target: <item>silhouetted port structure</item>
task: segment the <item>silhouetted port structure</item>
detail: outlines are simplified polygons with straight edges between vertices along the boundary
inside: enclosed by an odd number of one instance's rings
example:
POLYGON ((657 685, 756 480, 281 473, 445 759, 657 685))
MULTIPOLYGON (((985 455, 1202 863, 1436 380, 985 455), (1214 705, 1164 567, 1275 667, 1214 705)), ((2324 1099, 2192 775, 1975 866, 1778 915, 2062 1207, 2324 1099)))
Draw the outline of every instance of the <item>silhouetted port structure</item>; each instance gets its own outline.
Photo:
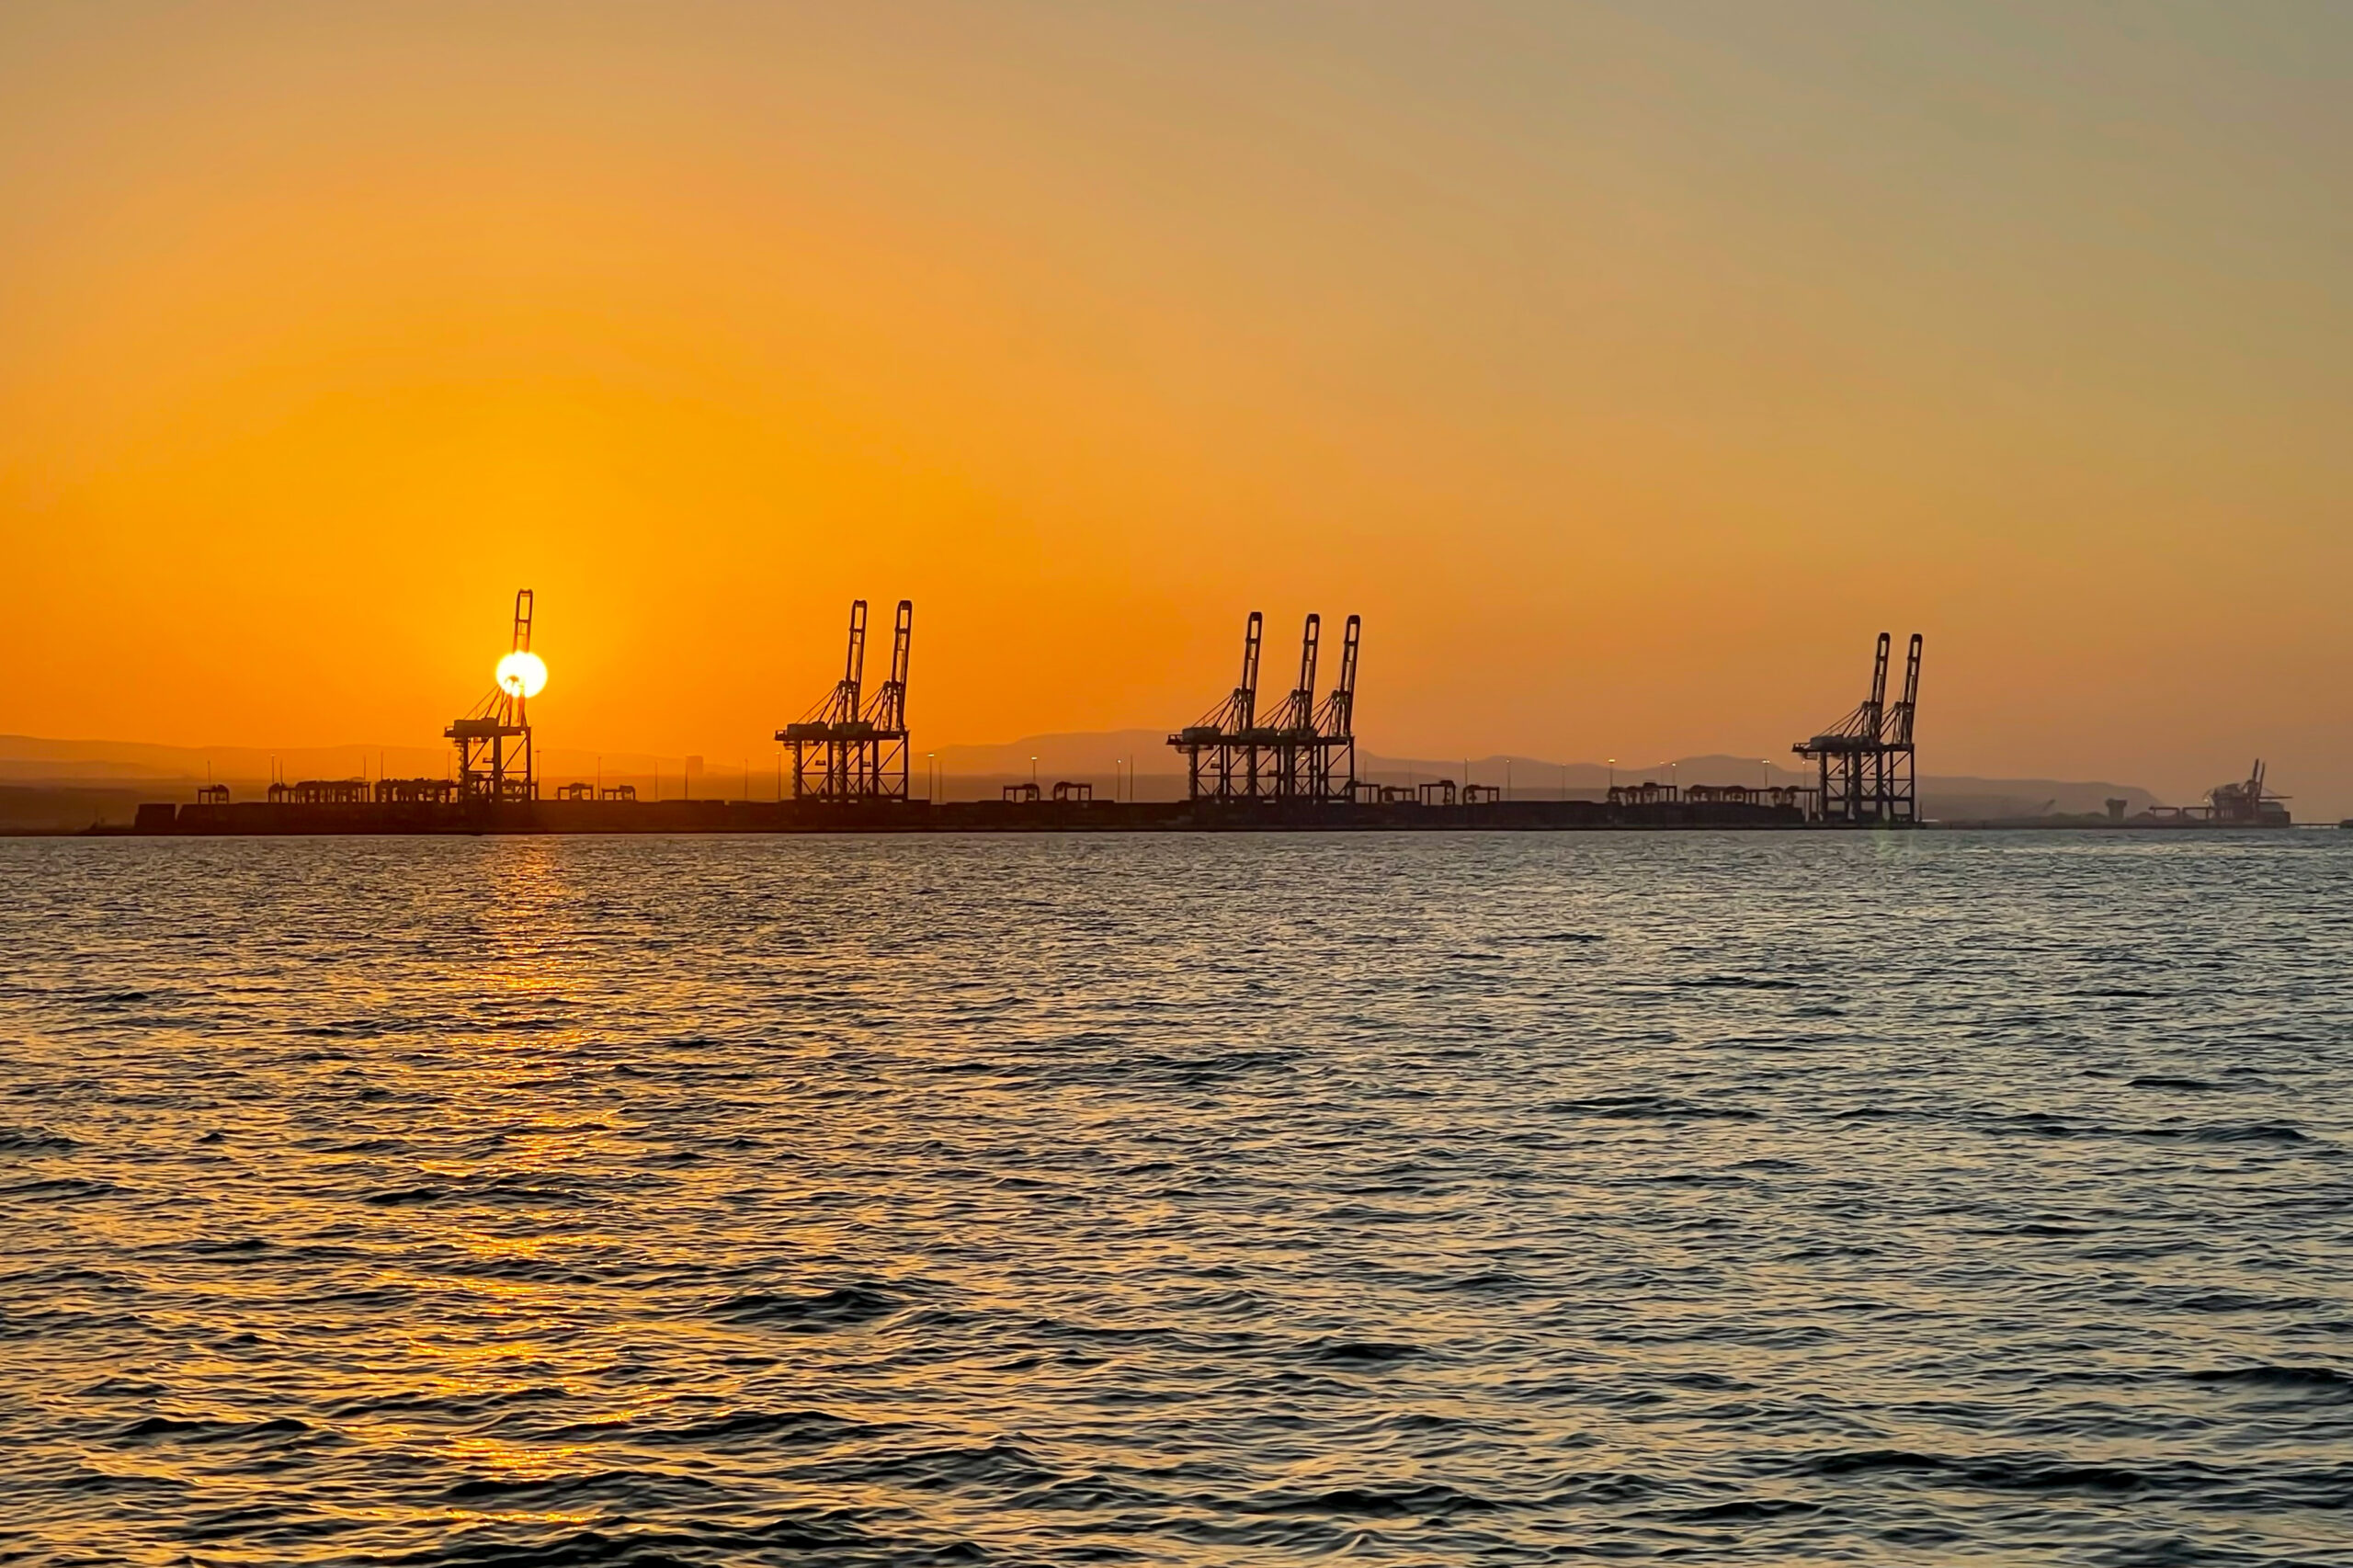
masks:
MULTIPOLYGON (((803 717, 775 733, 792 756, 790 799, 751 800, 747 760, 745 799, 639 800, 633 785, 571 781, 542 801, 528 701, 541 690, 547 669, 532 652, 533 591, 517 593, 511 642, 490 695, 444 732, 457 750, 452 778, 273 780, 264 800, 232 801, 226 786, 207 784, 191 804, 142 803, 132 831, 146 834, 779 832, 954 832, 1790 828, 1805 824, 1908 824, 1917 820, 1913 745, 1923 639, 1913 635, 1900 698, 1887 700, 1892 637, 1881 632, 1868 698, 1836 725, 1793 748, 1817 766, 1818 788, 1612 783, 1604 800, 1517 798, 1498 785, 1445 778, 1381 785, 1358 778, 1355 723, 1362 618, 1347 617, 1335 686, 1320 695, 1322 618, 1305 616, 1296 684, 1260 709, 1264 614, 1247 614, 1240 684, 1199 722, 1166 737, 1187 764, 1183 800, 1097 799, 1093 780, 1063 778, 1045 789, 1033 778, 1001 789, 1002 799, 914 801, 910 793, 909 681, 913 601, 897 602, 888 678, 870 694, 863 682, 869 603, 853 601, 842 676, 803 717)), ((2247 783, 2217 790, 2201 815, 2162 819, 2285 824, 2286 812, 2257 767, 2247 783)))
MULTIPOLYGON (((2210 825, 2248 827, 2286 827, 2293 824, 2284 797, 2268 790, 2265 761, 2256 758, 2245 781, 2222 784, 2209 790, 2204 804, 2185 807, 2152 806, 2140 820, 2164 825, 2210 825)), ((2120 804, 2113 809, 2120 817, 2120 804)))
POLYGON ((902 599, 896 606, 890 676, 869 702, 863 699, 862 681, 868 605, 860 598, 851 606, 844 677, 800 720, 775 733, 791 751, 792 799, 841 804, 908 801, 910 767, 907 696, 912 626, 912 600, 902 599))
POLYGON ((1315 699, 1321 629, 1321 615, 1311 613, 1305 619, 1298 684, 1262 722, 1257 708, 1264 619, 1256 609, 1247 616, 1241 681, 1229 696, 1194 724, 1169 736, 1167 744, 1186 758, 1188 801, 1344 804, 1357 801, 1354 703, 1361 635, 1361 617, 1351 614, 1346 621, 1338 681, 1320 705, 1315 699))
POLYGON ((2254 763, 2248 778, 2243 782, 2218 786, 2208 791, 2208 812, 2211 821, 2237 825, 2287 825, 2290 820, 2284 798, 2268 790, 2265 762, 2258 757, 2254 763))
MULTIPOLYGON (((456 790, 460 801, 495 804, 528 801, 537 798, 537 784, 527 696, 518 681, 511 687, 503 677, 479 704, 444 730, 457 748, 456 790)), ((534 594, 525 587, 517 593, 510 654, 529 653, 534 594)))
POLYGON ((1891 708, 1886 701, 1892 639, 1884 631, 1879 635, 1870 690, 1864 701, 1829 730, 1792 745, 1793 753, 1817 765, 1816 820, 1845 824, 1905 824, 1917 823, 1914 730, 1923 646, 1921 634, 1911 635, 1902 698, 1891 708))

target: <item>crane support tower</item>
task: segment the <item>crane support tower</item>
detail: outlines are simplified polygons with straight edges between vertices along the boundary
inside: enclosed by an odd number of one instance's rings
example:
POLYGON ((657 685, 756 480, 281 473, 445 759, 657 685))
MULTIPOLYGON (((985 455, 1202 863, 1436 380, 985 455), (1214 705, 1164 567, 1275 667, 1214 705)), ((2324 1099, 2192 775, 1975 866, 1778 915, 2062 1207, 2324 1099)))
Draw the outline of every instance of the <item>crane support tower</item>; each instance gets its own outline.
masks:
POLYGON ((1312 612, 1305 617, 1298 683, 1267 723, 1273 759, 1273 782, 1277 798, 1287 801, 1306 796, 1312 789, 1315 760, 1320 754, 1314 727, 1315 707, 1314 689, 1320 644, 1320 616, 1312 612))
POLYGON ((1346 624, 1339 684, 1319 706, 1315 697, 1321 631, 1321 615, 1308 614, 1304 623, 1298 684, 1270 713, 1259 715, 1257 692, 1265 618, 1254 609, 1247 618, 1240 683, 1224 700, 1194 724, 1168 736, 1167 744, 1186 757, 1188 800, 1224 802, 1347 802, 1356 793, 1353 707, 1362 618, 1351 614, 1346 624))
POLYGON ((858 598, 851 607, 844 676, 802 718, 775 733, 792 752, 793 799, 839 803, 908 800, 910 773, 907 699, 912 630, 912 600, 900 600, 896 608, 889 676, 870 702, 864 699, 863 678, 868 603, 858 598))
POLYGON ((1351 613, 1345 624, 1339 680, 1313 717, 1314 738, 1310 793, 1319 801, 1353 801, 1358 793, 1353 713, 1362 618, 1351 613))
POLYGON ((1892 639, 1884 631, 1879 635, 1870 694, 1863 702, 1830 729, 1791 747, 1795 754, 1816 765, 1818 786, 1814 802, 1815 820, 1841 824, 1912 824, 1918 821, 1915 781, 1915 723, 1924 638, 1916 632, 1910 637, 1902 696, 1892 706, 1886 701, 1892 639))
MULTIPOLYGON (((445 735, 457 748, 457 796, 460 802, 488 804, 519 803, 537 799, 537 782, 527 695, 518 685, 512 690, 502 681, 476 706, 447 727, 445 735)), ((511 653, 530 652, 534 591, 525 587, 516 593, 511 653)))

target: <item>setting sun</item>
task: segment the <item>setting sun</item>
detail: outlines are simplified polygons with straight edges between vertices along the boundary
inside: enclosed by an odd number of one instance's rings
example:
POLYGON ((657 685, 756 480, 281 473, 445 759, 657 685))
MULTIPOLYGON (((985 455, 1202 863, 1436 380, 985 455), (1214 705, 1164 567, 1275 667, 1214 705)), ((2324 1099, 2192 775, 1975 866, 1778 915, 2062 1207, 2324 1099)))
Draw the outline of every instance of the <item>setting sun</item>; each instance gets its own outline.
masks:
POLYGON ((538 696, 546 683, 547 672, 545 663, 537 654, 525 651, 516 651, 503 656, 496 666, 495 676, 497 686, 510 696, 528 699, 538 696))

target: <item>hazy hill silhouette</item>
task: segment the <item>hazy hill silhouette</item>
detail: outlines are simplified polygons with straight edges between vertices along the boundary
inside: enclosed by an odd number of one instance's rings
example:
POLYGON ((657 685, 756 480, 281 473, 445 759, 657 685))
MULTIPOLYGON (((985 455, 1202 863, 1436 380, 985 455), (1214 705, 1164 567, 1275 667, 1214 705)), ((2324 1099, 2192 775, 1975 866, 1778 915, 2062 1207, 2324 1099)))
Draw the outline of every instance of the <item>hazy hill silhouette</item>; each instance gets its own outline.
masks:
MULTIPOLYGON (((443 746, 180 747, 133 742, 0 736, 0 828, 81 826, 93 820, 125 821, 142 799, 178 799, 208 778, 255 793, 271 778, 442 777, 449 760, 443 746)), ((911 762, 916 794, 923 794, 927 767, 937 769, 948 798, 985 798, 1017 781, 1086 780, 1106 796, 1132 790, 1136 799, 1175 799, 1185 791, 1181 762, 1167 746, 1165 729, 1040 733, 997 744, 952 744, 917 752, 911 762)), ((1409 784, 1443 778, 1504 786, 1521 798, 1598 795, 1610 782, 1797 784, 1807 778, 1781 763, 1715 754, 1641 763, 1567 762, 1509 753, 1453 759, 1394 756, 1360 749, 1358 776, 1379 783, 1409 784)), ((1924 815, 1949 821, 2101 812, 2106 799, 2124 799, 2134 813, 2157 801, 2140 786, 2039 778, 2003 779, 1922 774, 1920 788, 1924 815)), ((777 790, 773 755, 717 758, 691 779, 682 777, 687 758, 551 748, 543 755, 543 778, 551 785, 579 778, 633 783, 646 793, 768 797, 777 790)))

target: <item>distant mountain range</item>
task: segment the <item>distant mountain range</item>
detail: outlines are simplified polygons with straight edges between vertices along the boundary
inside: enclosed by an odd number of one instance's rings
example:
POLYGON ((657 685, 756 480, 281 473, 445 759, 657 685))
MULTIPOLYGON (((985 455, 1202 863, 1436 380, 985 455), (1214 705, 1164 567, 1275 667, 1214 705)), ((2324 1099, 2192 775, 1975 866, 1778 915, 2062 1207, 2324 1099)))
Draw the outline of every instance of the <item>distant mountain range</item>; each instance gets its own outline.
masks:
MULTIPOLYGON (((1768 769, 1758 762, 1721 756, 1686 758, 1643 767, 1558 762, 1512 754, 1446 759, 1388 756, 1359 747, 1358 777, 1383 783, 1404 784, 1449 778, 1461 782, 1504 785, 1529 796, 1590 793, 1605 790, 1611 781, 1632 783, 1647 778, 1684 783, 1766 783, 1768 769)), ((1034 768, 1040 781, 1110 778, 1124 773, 1131 759, 1141 784, 1161 778, 1183 779, 1181 761, 1168 747, 1166 731, 1125 730, 1113 732, 1040 734, 996 745, 951 745, 934 754, 950 779, 1029 779, 1034 768)), ((1778 767, 1770 769, 1772 783, 1797 783, 1799 775, 1778 767)))
MULTIPOLYGON (((242 746, 188 747, 106 740, 63 740, 0 734, 0 781, 98 782, 114 780, 214 778, 233 782, 285 778, 441 777, 452 754, 448 747, 385 746, 350 744, 276 749, 242 746)), ((681 767, 680 758, 656 758, 650 754, 613 755, 608 758, 619 769, 649 772, 658 764, 675 774, 681 767)), ((574 760, 593 767, 593 754, 548 749, 541 758, 569 768, 574 760)))
MULTIPOLYGON (((141 800, 177 798, 207 778, 228 783, 241 794, 260 790, 270 778, 443 777, 449 755, 440 747, 177 747, 130 742, 0 736, 0 827, 81 827, 94 821, 127 821, 141 800)), ((1024 779, 1089 781, 1100 794, 1170 800, 1184 794, 1184 773, 1162 730, 1036 734, 996 745, 947 745, 914 757, 915 790, 921 795, 929 770, 949 798, 986 797, 1024 779)), ((1358 777, 1381 783, 1409 784, 1443 778, 1503 786, 1520 798, 1597 797, 1609 783, 1800 784, 1809 777, 1781 765, 1722 755, 1691 756, 1638 765, 1558 761, 1509 754, 1451 759, 1397 757, 1359 750, 1358 777)), ((2101 812, 2109 799, 2123 799, 2129 814, 2157 802, 2147 790, 2106 782, 1923 775, 1919 782, 1923 815, 1950 821, 2101 812)), ((542 778, 550 786, 581 778, 637 784, 642 791, 768 797, 779 786, 773 771, 723 767, 688 772, 688 758, 549 748, 541 756, 542 778)))

